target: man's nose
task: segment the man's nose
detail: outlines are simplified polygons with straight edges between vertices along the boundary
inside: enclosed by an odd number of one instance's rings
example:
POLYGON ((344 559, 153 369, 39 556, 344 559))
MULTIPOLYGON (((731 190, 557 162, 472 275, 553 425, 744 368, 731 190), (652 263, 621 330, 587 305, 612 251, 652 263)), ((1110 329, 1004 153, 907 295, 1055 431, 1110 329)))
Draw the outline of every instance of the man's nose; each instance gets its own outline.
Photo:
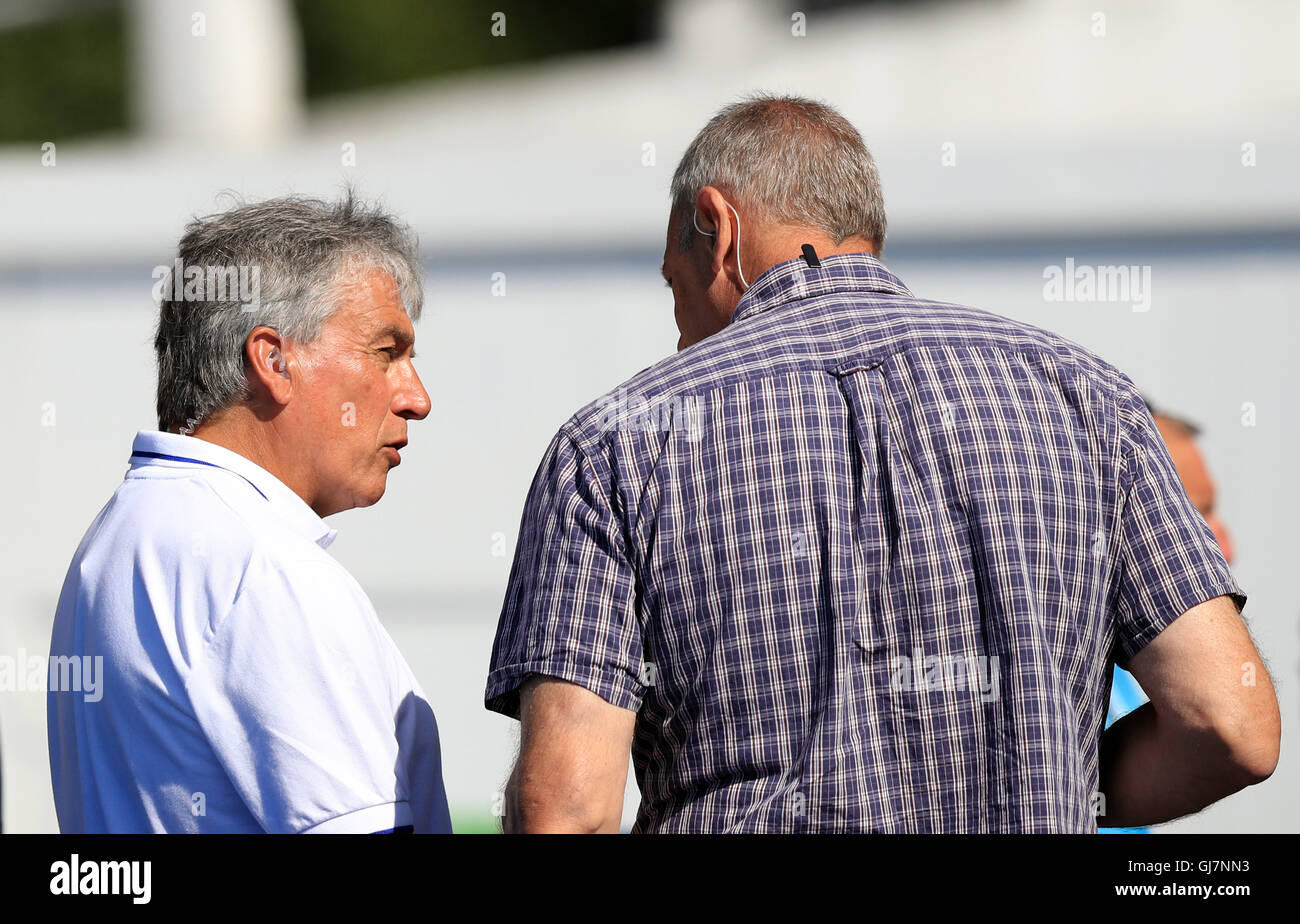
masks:
POLYGON ((404 382, 398 395, 394 410, 398 415, 408 419, 423 420, 431 411, 431 399, 413 365, 409 367, 409 374, 404 382))

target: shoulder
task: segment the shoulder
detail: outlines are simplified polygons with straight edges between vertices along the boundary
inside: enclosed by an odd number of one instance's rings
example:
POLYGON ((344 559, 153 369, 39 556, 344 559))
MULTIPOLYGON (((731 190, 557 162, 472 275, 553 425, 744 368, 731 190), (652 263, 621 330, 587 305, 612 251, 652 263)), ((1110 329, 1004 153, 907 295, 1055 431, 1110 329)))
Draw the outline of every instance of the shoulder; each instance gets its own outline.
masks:
POLYGON ((619 434, 632 440, 633 444, 653 451, 668 434, 687 425, 709 394, 745 378, 771 374, 774 369, 738 361, 730 327, 698 344, 670 355, 635 374, 577 409, 559 429, 553 443, 578 454, 598 468, 613 449, 613 436, 619 434))
POLYGON ((908 301, 898 312, 904 316, 901 323, 895 325, 901 333, 891 341, 898 349, 934 347, 990 348, 1013 354, 1027 354, 1050 358, 1056 365, 1073 369, 1113 392, 1124 376, 1116 367, 1092 350, 1052 330, 981 308, 953 303, 916 299, 908 301))
POLYGON ((240 597, 254 591, 264 598, 274 596, 282 602, 298 597, 321 606, 369 607, 367 599, 351 575, 325 550, 289 527, 270 509, 270 505, 234 474, 218 471, 139 477, 129 474, 85 535, 73 563, 76 578, 83 589, 141 587, 159 616, 201 616, 210 632, 240 597))
POLYGON ((269 501, 263 493, 238 474, 218 468, 130 473, 110 503, 118 528, 158 548, 187 554, 196 547, 223 557, 248 560, 255 550, 269 560, 304 561, 334 563, 334 559, 287 520, 283 508, 269 501))
POLYGON ((200 583, 233 586, 247 566, 258 543, 257 529, 220 497, 204 479, 187 477, 141 478, 130 472, 85 534, 73 562, 83 583, 104 582, 133 573, 152 590, 164 593, 159 584, 200 583))
POLYGON ((1141 401, 1136 387, 1127 376, 1097 353, 1058 333, 981 308, 908 296, 883 299, 872 293, 837 293, 811 299, 789 311, 766 313, 727 328, 704 341, 653 364, 579 408, 564 425, 555 438, 573 440, 579 448, 598 451, 612 431, 646 429, 622 425, 647 416, 660 424, 690 414, 690 401, 704 401, 716 390, 757 378, 830 370, 861 359, 874 363, 909 354, 959 359, 980 350, 1023 356, 1063 377, 1082 380, 1110 406, 1141 401))

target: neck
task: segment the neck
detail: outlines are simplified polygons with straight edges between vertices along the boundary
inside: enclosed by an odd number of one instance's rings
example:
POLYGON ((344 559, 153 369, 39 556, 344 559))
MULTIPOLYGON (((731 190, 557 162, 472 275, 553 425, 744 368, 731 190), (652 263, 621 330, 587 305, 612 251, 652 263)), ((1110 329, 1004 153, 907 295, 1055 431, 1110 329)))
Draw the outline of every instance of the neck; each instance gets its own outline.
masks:
POLYGON ((273 422, 262 422, 245 407, 233 407, 225 410, 210 420, 203 423, 190 434, 194 437, 221 446, 253 462, 274 476, 311 506, 311 501, 304 479, 285 455, 278 451, 279 442, 275 435, 273 422))
POLYGON ((875 248, 870 240, 860 237, 851 237, 837 244, 833 239, 821 232, 803 228, 779 227, 765 230, 743 256, 747 279, 753 280, 771 267, 802 256, 802 244, 811 244, 819 257, 853 253, 868 253, 874 255, 875 248), (754 269, 750 271, 751 261, 754 269))

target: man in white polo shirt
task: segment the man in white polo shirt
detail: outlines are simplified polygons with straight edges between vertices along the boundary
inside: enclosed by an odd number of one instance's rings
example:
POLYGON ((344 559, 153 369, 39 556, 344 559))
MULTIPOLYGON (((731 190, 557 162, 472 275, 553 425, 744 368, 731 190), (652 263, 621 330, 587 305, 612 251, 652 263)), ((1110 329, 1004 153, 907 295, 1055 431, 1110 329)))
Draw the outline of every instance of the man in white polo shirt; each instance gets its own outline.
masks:
POLYGON ((157 333, 159 430, 137 434, 124 481, 89 528, 70 566, 59 600, 51 645, 51 658, 75 657, 100 668, 96 699, 52 684, 48 699, 50 761, 60 829, 65 832, 450 832, 433 710, 360 586, 326 550, 336 535, 322 517, 378 501, 407 441, 407 422, 426 417, 431 404, 411 361, 422 292, 414 241, 402 224, 348 196, 338 204, 292 197, 244 206, 191 223, 162 285, 157 333))

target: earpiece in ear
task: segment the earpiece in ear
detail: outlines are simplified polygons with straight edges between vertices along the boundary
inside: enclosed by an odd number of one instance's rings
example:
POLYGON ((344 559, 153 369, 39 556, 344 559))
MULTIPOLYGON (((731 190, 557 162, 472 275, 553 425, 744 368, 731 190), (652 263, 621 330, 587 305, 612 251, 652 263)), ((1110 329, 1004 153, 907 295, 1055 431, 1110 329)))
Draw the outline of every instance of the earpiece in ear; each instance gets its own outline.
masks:
POLYGON ((693 215, 693 223, 696 231, 703 235, 711 237, 715 236, 714 232, 709 232, 702 229, 698 222, 698 209, 696 209, 693 215))
POLYGON ((268 355, 268 363, 273 371, 277 372, 285 378, 289 378, 284 361, 278 348, 273 348, 268 355))
MULTIPOLYGON (((740 262, 739 254, 740 252, 740 220, 739 215, 735 208, 728 201, 727 205, 735 215, 737 223, 736 242, 736 249, 737 271, 743 284, 748 288, 749 284, 745 278, 740 262)), ((715 236, 717 232, 708 232, 703 230, 698 223, 698 209, 696 209, 693 215, 693 223, 695 228, 700 234, 711 237, 715 236)))

